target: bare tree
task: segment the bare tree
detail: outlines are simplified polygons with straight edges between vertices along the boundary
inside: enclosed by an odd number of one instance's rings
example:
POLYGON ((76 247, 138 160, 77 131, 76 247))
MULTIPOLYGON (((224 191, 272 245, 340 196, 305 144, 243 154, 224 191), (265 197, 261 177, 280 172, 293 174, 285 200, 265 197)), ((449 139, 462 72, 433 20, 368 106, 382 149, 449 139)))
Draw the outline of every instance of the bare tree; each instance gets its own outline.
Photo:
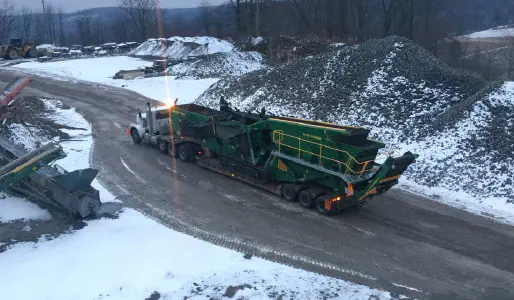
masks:
POLYGON ((59 28, 60 40, 61 45, 66 45, 65 35, 64 30, 64 14, 61 6, 58 10, 57 13, 58 24, 59 28))
POLYGON ((214 10, 212 4, 207 0, 202 0, 198 8, 199 10, 199 18, 203 28, 205 34, 209 35, 214 22, 214 10))
POLYGON ((92 27, 93 27, 94 31, 93 30, 92 40, 94 44, 102 44, 105 42, 104 25, 103 21, 99 19, 97 19, 94 23, 92 27))
POLYGON ((45 39, 45 35, 46 29, 45 30, 46 24, 46 20, 45 20, 43 12, 42 11, 40 12, 36 12, 36 13, 34 17, 35 27, 34 25, 35 31, 35 41, 37 44, 44 43, 45 39))
POLYGON ((21 24, 20 29, 21 27, 23 39, 27 42, 28 42, 31 36, 32 30, 33 13, 31 9, 26 7, 23 7, 20 12, 20 16, 21 16, 20 20, 21 24))
POLYGON ((53 5, 51 2, 47 3, 46 4, 43 0, 44 13, 46 18, 48 30, 48 34, 49 42, 55 44, 57 39, 56 37, 55 18, 56 13, 53 5))
POLYGON ((15 20, 14 13, 14 7, 9 0, 5 0, 0 3, 0 42, 4 43, 9 39, 13 29, 15 20))
POLYGON ((156 28, 155 23, 156 17, 155 8, 156 10, 155 0, 119 0, 119 7, 123 10, 122 18, 126 21, 126 25, 132 29, 138 39, 145 40, 148 38, 152 31, 156 28))
POLYGON ((77 16, 75 20, 76 25, 79 37, 80 37, 80 43, 83 45, 90 45, 91 41, 92 22, 92 18, 88 13, 87 11, 83 10, 77 12, 77 16))

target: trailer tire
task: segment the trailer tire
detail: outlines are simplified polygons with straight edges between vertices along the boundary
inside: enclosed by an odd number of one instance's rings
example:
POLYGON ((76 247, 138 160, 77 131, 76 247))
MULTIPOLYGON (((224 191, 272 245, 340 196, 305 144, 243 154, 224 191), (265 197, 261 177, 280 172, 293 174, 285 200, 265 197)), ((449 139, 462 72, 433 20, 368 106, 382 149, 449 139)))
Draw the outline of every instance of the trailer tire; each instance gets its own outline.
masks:
POLYGON ((168 143, 165 141, 161 139, 159 142, 159 150, 163 153, 168 153, 168 143))
POLYGON ((194 162, 195 160, 195 154, 194 149, 192 145, 188 143, 183 143, 185 144, 181 144, 178 149, 178 155, 181 160, 185 162, 194 162))
POLYGON ((282 188, 282 196, 289 202, 295 202, 299 199, 297 199, 298 194, 295 188, 295 185, 293 184, 285 184, 282 188))
POLYGON ((298 198, 299 202, 301 206, 307 209, 311 209, 312 208, 315 206, 315 202, 309 190, 304 190, 299 193, 298 198))
POLYGON ((134 143, 139 144, 143 141, 142 140, 137 129, 133 128, 130 133, 133 141, 134 143))
POLYGON ((325 202, 326 200, 331 201, 331 198, 326 196, 321 196, 316 199, 316 207, 319 213, 325 215, 333 215, 335 212, 336 211, 332 208, 328 210, 327 210, 325 206, 325 202))

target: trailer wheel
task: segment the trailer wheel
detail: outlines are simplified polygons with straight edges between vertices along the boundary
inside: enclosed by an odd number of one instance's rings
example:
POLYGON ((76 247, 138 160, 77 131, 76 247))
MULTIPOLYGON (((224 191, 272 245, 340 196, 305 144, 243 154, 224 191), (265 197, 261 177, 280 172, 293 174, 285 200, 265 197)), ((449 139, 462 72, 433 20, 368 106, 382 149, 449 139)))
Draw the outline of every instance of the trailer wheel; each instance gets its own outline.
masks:
POLYGON ((315 202, 312 196, 311 197, 311 192, 308 190, 304 190, 299 193, 298 198, 300 205, 305 208, 310 209, 314 207, 315 203, 315 202))
POLYGON ((178 149, 178 155, 181 160, 185 162, 194 162, 195 160, 195 154, 194 149, 191 144, 187 143, 180 145, 178 149))
POLYGON ((296 202, 298 193, 296 192, 295 185, 293 184, 285 184, 282 188, 282 195, 287 201, 292 202, 296 202))
POLYGON ((161 139, 159 142, 159 150, 163 153, 168 153, 168 143, 165 141, 161 139))
POLYGON ((319 213, 323 214, 324 215, 333 215, 335 211, 335 210, 331 201, 331 198, 326 196, 322 196, 316 199, 316 207, 319 213), (329 201, 330 203, 330 207, 327 208, 326 205, 326 201, 329 201))
POLYGON ((135 128, 133 128, 130 133, 134 143, 139 144, 143 141, 142 140, 138 132, 135 128))

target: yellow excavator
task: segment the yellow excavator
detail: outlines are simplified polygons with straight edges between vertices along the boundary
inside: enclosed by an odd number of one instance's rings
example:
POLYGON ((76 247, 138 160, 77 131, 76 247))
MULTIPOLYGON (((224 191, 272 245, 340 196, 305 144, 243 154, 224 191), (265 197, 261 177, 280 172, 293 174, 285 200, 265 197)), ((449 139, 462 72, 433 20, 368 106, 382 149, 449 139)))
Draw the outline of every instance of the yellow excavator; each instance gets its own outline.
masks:
POLYGON ((30 44, 22 44, 22 39, 11 39, 9 45, 0 46, 0 57, 2 58, 14 60, 21 57, 26 58, 37 58, 37 50, 35 46, 30 44))

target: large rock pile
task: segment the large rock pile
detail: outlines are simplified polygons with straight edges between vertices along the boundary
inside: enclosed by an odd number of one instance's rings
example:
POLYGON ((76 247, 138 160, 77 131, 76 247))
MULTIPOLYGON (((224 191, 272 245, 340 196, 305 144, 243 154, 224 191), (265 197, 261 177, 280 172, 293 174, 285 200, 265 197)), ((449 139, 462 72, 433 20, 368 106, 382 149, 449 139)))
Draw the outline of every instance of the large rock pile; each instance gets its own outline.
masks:
POLYGON ((264 57, 260 53, 254 52, 249 52, 231 51, 202 56, 178 64, 173 66, 168 69, 168 74, 176 77, 179 79, 193 79, 216 78, 221 78, 229 76, 238 76, 264 68, 264 57))
POLYGON ((170 38, 150 39, 143 43, 138 47, 129 53, 129 55, 139 57, 153 57, 166 58, 176 60, 182 60, 191 57, 199 56, 223 52, 229 52, 234 50, 234 46, 230 42, 212 37, 172 37, 170 38))
POLYGON ((383 129, 394 129, 395 134, 401 133, 406 136, 423 136, 430 129, 427 125, 435 117, 449 109, 453 105, 474 94, 486 84, 483 80, 458 73, 439 61, 425 50, 412 42, 398 37, 389 37, 382 40, 377 40, 304 59, 272 69, 266 69, 248 74, 238 78, 219 81, 198 98, 197 103, 209 106, 216 106, 219 97, 223 95, 234 106, 242 110, 258 111, 263 107, 274 114, 321 120, 350 125, 360 125, 383 129))
POLYGON ((455 190, 461 189, 484 200, 489 199, 502 199, 496 202, 502 203, 506 201, 514 202, 514 82, 494 83, 475 95, 453 107, 435 120, 434 126, 439 132, 407 145, 404 147, 422 154, 422 161, 411 168, 410 175, 415 181, 429 186, 437 186, 455 190))
POLYGON ((196 103, 216 108, 221 95, 233 106, 243 111, 259 111, 263 106, 271 114, 291 116, 370 128, 374 137, 387 143, 389 147, 386 151, 396 150, 400 153, 408 150, 420 154, 418 162, 409 169, 406 177, 425 187, 443 187, 455 192, 465 192, 465 199, 473 198, 476 204, 500 207, 514 201, 514 168, 514 82, 500 83, 489 86, 481 79, 456 72, 412 42, 398 37, 389 37, 382 40, 370 41, 358 46, 347 47, 328 53, 308 58, 273 69, 269 68, 244 75, 238 78, 221 80, 199 97, 196 103))

